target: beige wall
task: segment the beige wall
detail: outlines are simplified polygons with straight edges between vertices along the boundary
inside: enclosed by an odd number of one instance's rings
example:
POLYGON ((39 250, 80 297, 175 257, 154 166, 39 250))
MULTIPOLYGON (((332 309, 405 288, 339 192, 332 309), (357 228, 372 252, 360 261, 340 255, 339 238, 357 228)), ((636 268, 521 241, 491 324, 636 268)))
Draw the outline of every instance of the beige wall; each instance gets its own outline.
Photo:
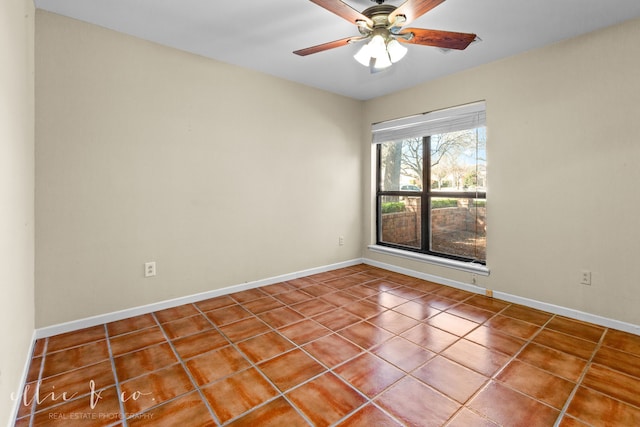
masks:
POLYGON ((34 135, 33 50, 34 12, 32 0, 5 0, 0 3, 0 338, 3 342, 0 346, 0 425, 9 422, 13 405, 11 393, 19 394, 21 377, 26 361, 30 356, 29 351, 34 328, 34 159, 34 135))
POLYGON ((362 106, 360 102, 165 47, 39 10, 36 17, 36 326, 41 327, 361 257, 361 130, 362 106), (143 279, 143 262, 157 261, 157 277, 143 279), (338 246, 338 236, 345 236, 345 246, 338 246))
MULTIPOLYGON (((640 110, 640 49, 640 19, 483 66, 365 103, 365 130, 371 123, 485 99, 487 103, 488 140, 488 201, 487 262, 491 276, 478 278, 480 286, 640 325, 640 281, 634 268, 640 256, 639 198, 640 168, 640 131, 638 127, 640 110), (580 272, 584 269, 592 271, 592 286, 579 285, 580 272)), ((373 259, 471 284, 470 274, 372 253, 365 246, 373 242, 371 147, 366 135, 363 140, 365 193, 364 255, 373 259)))

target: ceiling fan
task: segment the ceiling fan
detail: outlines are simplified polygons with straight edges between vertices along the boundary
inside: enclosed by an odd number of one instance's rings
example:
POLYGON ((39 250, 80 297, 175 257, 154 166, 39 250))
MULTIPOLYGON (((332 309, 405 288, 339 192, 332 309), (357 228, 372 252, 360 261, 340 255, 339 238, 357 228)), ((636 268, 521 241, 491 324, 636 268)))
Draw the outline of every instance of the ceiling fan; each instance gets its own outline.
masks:
POLYGON ((360 12, 340 0, 310 0, 314 3, 356 25, 361 35, 341 39, 302 49, 292 52, 297 55, 304 56, 355 43, 368 42, 353 56, 357 61, 366 66, 373 72, 379 71, 390 66, 404 57, 407 50, 401 43, 415 44, 438 47, 444 49, 451 49, 464 50, 478 37, 474 34, 415 28, 402 28, 407 24, 411 22, 445 1, 446 0, 408 0, 398 7, 384 4, 384 0, 371 0, 377 4, 360 12))

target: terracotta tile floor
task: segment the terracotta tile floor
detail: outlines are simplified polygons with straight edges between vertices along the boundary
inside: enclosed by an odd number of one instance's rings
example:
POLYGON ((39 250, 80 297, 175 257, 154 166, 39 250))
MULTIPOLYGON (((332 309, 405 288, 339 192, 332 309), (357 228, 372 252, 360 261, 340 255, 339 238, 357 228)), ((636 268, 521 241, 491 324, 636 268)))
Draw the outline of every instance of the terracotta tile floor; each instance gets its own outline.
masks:
POLYGON ((223 425, 227 426, 386 426, 409 425, 442 426, 640 426, 640 340, 638 336, 585 323, 363 265, 358 265, 135 317, 37 341, 16 425, 177 426, 223 425))

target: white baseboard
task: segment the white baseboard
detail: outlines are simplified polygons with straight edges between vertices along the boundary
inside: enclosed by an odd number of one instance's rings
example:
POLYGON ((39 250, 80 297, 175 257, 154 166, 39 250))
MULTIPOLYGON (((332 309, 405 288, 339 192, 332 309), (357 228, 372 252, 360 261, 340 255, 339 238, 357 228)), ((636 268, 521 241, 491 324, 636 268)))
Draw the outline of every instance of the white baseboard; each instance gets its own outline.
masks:
POLYGON ((351 260, 295 272, 250 282, 239 284, 191 295, 176 298, 122 310, 58 324, 41 328, 35 329, 35 339, 39 339, 120 320, 161 310, 208 299, 241 291, 294 279, 363 263, 361 258, 351 260))
MULTIPOLYGON (((268 278, 168 300, 68 322, 41 328, 35 330, 34 337, 38 339, 128 318, 157 311, 249 289, 268 285, 363 263, 410 276, 479 294, 485 294, 485 288, 397 266, 366 258, 358 258, 351 260, 268 278)), ((640 325, 633 324, 573 309, 510 294, 498 291, 493 291, 494 298, 530 307, 571 318, 630 333, 640 335, 640 325)))
POLYGON ((10 397, 13 399, 13 403, 9 417, 7 427, 13 427, 21 404, 23 402, 22 395, 25 384, 26 384, 32 356, 34 350, 36 338, 36 331, 34 330, 32 334, 31 344, 28 350, 19 383, 19 389, 15 391, 16 395, 10 397))
POLYGON ((364 258, 362 263, 409 276, 452 287, 474 293, 483 294, 485 293, 485 288, 474 285, 461 282, 426 273, 420 272, 413 270, 366 258, 364 258))
MULTIPOLYGON (((638 335, 640 335, 640 325, 633 324, 569 308, 497 291, 493 291, 493 297, 505 301, 518 304, 574 319, 638 335)), ((363 258, 363 263, 410 276, 479 294, 485 294, 486 289, 481 287, 405 268, 366 258, 363 258)))
POLYGON ((509 302, 519 304, 529 307, 534 308, 577 320, 591 323, 605 327, 631 333, 636 335, 640 335, 640 325, 633 324, 601 316, 565 307, 517 296, 502 292, 497 291, 493 291, 493 297, 509 302))

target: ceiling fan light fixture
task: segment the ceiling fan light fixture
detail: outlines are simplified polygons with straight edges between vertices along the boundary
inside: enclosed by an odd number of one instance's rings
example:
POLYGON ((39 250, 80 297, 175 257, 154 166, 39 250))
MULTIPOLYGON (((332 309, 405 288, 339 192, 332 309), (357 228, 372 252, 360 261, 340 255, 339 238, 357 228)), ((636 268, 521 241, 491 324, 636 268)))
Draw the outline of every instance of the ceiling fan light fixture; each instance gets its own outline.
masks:
POLYGON ((389 55, 388 55, 385 50, 385 54, 377 58, 376 59, 373 67, 377 70, 381 70, 389 67, 392 65, 392 61, 390 60, 389 55))
POLYGON ((388 56, 385 39, 382 35, 376 34, 378 35, 374 35, 372 39, 368 44, 370 48, 371 57, 375 58, 378 60, 388 56))
POLYGON ((371 50, 369 46, 369 43, 367 43, 362 46, 354 56, 354 59, 358 62, 364 66, 369 67, 371 58, 372 57, 371 52, 371 50))
POLYGON ((406 47, 401 45, 396 39, 391 39, 387 44, 387 49, 391 63, 395 63, 401 60, 406 54, 408 50, 406 47))
POLYGON ((407 51, 406 47, 402 46, 396 39, 388 35, 379 34, 375 34, 368 43, 362 46, 354 56, 354 59, 364 66, 370 67, 373 62, 373 68, 380 70, 387 68, 402 59, 405 55, 407 51))

